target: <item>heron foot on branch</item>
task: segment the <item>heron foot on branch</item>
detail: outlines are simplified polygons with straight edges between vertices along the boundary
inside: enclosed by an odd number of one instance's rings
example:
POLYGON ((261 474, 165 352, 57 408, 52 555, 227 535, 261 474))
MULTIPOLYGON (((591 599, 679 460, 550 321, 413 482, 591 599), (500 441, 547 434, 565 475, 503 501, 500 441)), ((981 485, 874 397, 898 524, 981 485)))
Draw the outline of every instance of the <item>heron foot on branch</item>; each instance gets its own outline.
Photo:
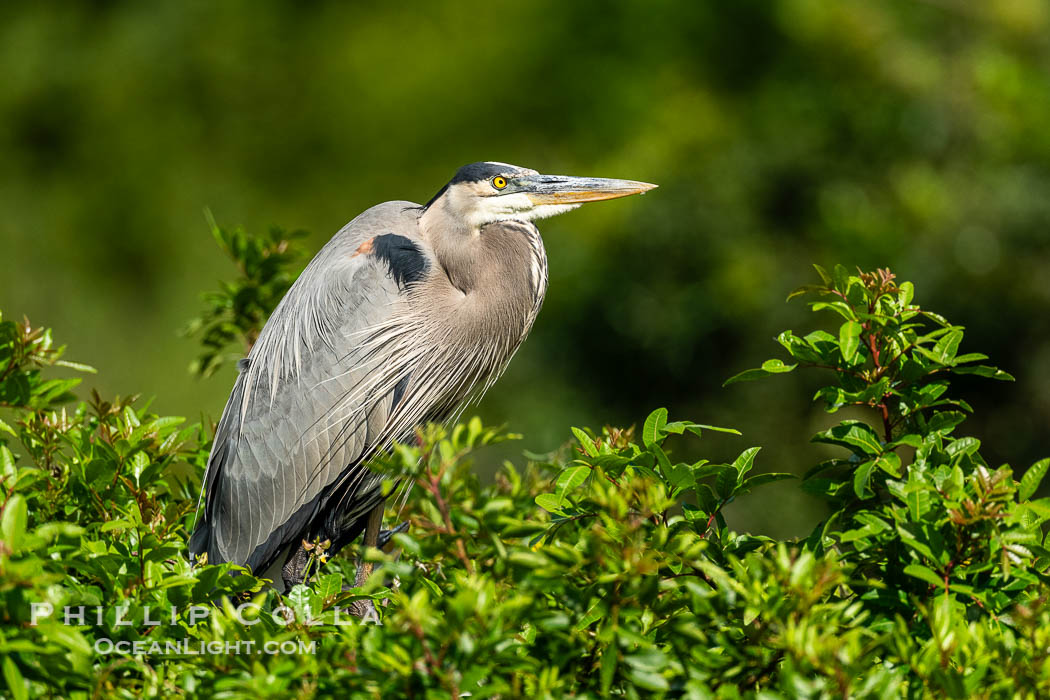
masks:
POLYGON ((371 599, 359 599, 351 602, 348 607, 348 611, 351 615, 364 621, 378 622, 380 618, 374 603, 371 599))
POLYGON ((377 547, 381 549, 385 548, 388 543, 392 540, 393 536, 407 531, 409 527, 410 523, 405 521, 393 528, 379 531, 377 539, 377 547))

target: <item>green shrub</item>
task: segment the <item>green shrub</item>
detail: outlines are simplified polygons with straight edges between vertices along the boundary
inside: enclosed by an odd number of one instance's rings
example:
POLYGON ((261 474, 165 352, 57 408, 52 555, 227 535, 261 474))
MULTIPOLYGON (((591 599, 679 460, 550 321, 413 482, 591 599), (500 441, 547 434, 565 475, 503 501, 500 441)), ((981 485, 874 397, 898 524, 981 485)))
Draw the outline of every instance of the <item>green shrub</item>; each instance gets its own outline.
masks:
MULTIPOLYGON (((315 548, 314 579, 281 598, 251 575, 230 565, 189 567, 185 549, 209 447, 207 427, 153 414, 138 399, 90 400, 70 406, 76 379, 50 378, 54 366, 90 370, 63 360, 49 333, 0 318, 0 461, 4 503, 0 521, 0 646, 7 696, 103 697, 186 696, 247 697, 727 697, 1040 697, 1050 692, 1047 522, 1050 500, 1034 498, 1050 460, 1041 461, 1016 478, 1010 467, 991 468, 981 459, 978 441, 959 432, 970 407, 949 394, 949 378, 959 373, 1011 379, 976 353, 958 354, 964 330, 914 303, 912 286, 884 271, 852 275, 840 266, 804 291, 835 326, 800 337, 789 331, 777 337, 791 360, 772 360, 729 381, 751 380, 811 366, 825 372, 829 383, 815 396, 831 413, 850 406, 872 420, 847 419, 812 439, 841 448, 841 456, 813 466, 800 486, 829 500, 835 512, 803 540, 784 542, 732 531, 722 508, 756 488, 796 488, 789 474, 756 472, 757 447, 746 449, 732 464, 678 461, 680 443, 737 431, 673 420, 660 408, 635 429, 572 430, 575 439, 555 455, 533 456, 521 467, 506 463, 492 483, 481 484, 471 467, 475 450, 511 436, 473 420, 453 427, 421 427, 416 441, 375 459, 375 468, 407 476, 412 488, 392 499, 387 518, 411 522, 392 553, 368 552, 382 564, 363 588, 343 590, 354 574, 354 552, 327 560, 323 543, 315 548), (364 596, 380 602, 381 622, 350 622, 346 606, 364 596), (64 606, 84 607, 83 618, 64 619, 64 606)), ((194 326, 205 335, 200 372, 221 362, 229 342, 249 340, 286 284, 290 256, 279 234, 265 244, 240 234, 233 257, 255 256, 194 326)))

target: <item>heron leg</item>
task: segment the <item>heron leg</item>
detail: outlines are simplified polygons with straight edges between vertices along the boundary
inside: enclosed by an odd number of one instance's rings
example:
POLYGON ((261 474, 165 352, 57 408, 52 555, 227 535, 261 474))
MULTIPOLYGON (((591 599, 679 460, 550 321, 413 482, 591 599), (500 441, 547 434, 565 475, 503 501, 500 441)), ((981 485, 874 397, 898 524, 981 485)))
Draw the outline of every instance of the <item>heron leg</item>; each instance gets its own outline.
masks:
POLYGON ((294 586, 304 582, 306 568, 309 561, 309 554, 304 545, 304 542, 300 542, 297 549, 292 552, 282 567, 281 572, 285 585, 285 591, 290 590, 294 586))
MULTIPOLYGON (((362 545, 362 552, 355 581, 354 587, 361 587, 371 575, 374 569, 374 563, 365 560, 366 548, 379 546, 381 523, 385 505, 382 501, 369 513, 362 545)), ((369 599, 353 601, 350 606, 350 613, 363 619, 375 621, 379 618, 373 602, 369 599)), ((387 539, 393 534, 388 534, 387 539)))
POLYGON ((378 547, 380 531, 384 509, 384 503, 380 502, 369 513, 362 545, 362 554, 359 564, 354 587, 361 587, 371 575, 374 569, 374 563, 366 560, 364 554, 368 547, 378 547))

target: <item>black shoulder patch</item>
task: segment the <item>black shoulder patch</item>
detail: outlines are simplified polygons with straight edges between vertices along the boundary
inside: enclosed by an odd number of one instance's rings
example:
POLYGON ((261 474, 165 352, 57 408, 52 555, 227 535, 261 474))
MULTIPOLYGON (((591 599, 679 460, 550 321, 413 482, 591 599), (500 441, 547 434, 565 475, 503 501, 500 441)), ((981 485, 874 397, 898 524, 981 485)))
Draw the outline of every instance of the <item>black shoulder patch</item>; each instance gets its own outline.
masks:
POLYGON ((408 238, 392 233, 376 236, 373 240, 373 254, 387 263, 391 273, 400 288, 404 289, 407 285, 420 281, 426 272, 429 264, 426 257, 418 246, 408 238))

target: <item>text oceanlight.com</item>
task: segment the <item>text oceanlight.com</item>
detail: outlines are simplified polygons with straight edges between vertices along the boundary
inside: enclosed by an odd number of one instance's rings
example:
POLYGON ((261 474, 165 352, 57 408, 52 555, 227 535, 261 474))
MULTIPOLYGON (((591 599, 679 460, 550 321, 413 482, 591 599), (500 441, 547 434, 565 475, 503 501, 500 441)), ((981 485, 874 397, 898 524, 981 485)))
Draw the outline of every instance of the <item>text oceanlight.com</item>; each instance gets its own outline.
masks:
POLYGON ((227 641, 203 641, 190 639, 168 640, 163 642, 139 640, 131 641, 126 640, 114 641, 108 638, 98 638, 93 645, 95 653, 102 655, 114 654, 129 655, 194 655, 285 654, 315 654, 317 641, 287 640, 279 642, 271 640, 259 644, 253 640, 227 641))

